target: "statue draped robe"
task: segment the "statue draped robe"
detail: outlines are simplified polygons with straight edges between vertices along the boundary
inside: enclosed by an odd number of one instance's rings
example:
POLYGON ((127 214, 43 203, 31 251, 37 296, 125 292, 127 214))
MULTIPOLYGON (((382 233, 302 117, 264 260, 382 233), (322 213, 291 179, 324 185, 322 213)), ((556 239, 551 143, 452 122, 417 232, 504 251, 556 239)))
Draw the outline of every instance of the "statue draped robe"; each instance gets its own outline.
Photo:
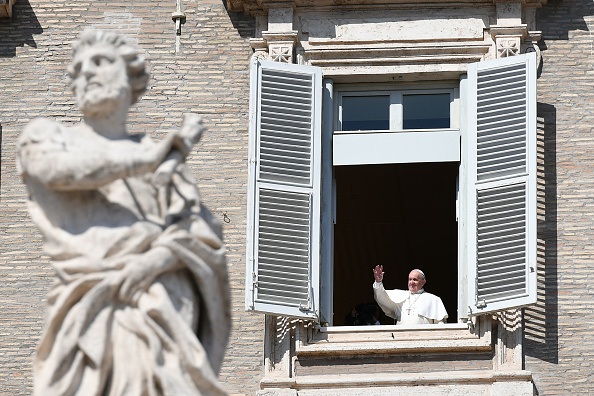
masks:
POLYGON ((45 120, 31 123, 19 140, 18 155, 20 172, 30 192, 29 211, 44 235, 46 252, 52 259, 58 277, 48 297, 49 308, 45 329, 37 349, 34 363, 35 395, 102 395, 226 395, 217 379, 230 332, 230 301, 225 255, 220 226, 201 203, 193 177, 184 164, 177 165, 166 182, 156 183, 152 173, 113 181, 96 189, 53 190, 29 172, 32 165, 51 168, 56 156, 76 152, 76 131, 45 120), (174 269, 154 275, 154 280, 127 302, 117 297, 128 263, 153 249, 164 247, 171 251, 177 262, 174 269))

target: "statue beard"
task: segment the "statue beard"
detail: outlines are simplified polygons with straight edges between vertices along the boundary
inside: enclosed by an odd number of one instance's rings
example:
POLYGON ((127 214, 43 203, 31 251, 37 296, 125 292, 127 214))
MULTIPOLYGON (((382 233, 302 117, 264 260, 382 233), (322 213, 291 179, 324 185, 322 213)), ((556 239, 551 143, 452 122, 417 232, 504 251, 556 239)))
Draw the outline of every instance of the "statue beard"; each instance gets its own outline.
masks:
POLYGON ((129 85, 121 84, 117 86, 99 86, 88 89, 81 95, 77 95, 78 107, 85 116, 98 117, 106 117, 114 113, 123 105, 130 106, 131 102, 131 90, 129 85))

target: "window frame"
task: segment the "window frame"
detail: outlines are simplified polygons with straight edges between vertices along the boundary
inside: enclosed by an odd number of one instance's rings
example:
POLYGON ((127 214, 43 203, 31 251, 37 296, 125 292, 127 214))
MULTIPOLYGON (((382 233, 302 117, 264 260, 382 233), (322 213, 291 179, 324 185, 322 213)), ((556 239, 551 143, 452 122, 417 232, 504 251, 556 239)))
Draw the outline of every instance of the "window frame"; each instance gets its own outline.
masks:
MULTIPOLYGON (((454 137, 457 147, 457 159, 450 156, 439 156, 430 161, 426 156, 412 160, 405 154, 406 158, 392 163, 446 162, 455 161, 460 161, 460 137, 462 132, 460 128, 462 115, 460 111, 462 98, 459 81, 421 81, 413 83, 378 83, 356 84, 336 84, 333 88, 333 97, 338 98, 332 104, 332 131, 323 131, 323 133, 330 133, 334 143, 331 155, 322 156, 322 168, 333 168, 347 163, 336 163, 335 151, 337 139, 342 139, 359 136, 367 137, 374 135, 384 138, 390 135, 396 138, 409 138, 434 147, 424 152, 437 152, 454 137), (390 130, 377 130, 341 131, 342 98, 346 96, 377 96, 386 94, 390 96, 390 130), (403 129, 403 115, 402 96, 409 94, 435 94, 450 93, 450 128, 418 129, 403 129), (446 140, 438 139, 445 136, 446 140), (331 159, 331 164, 326 163, 331 159)), ((331 311, 334 304, 333 284, 328 284, 325 280, 334 278, 321 276, 321 282, 327 286, 321 288, 330 296, 322 295, 321 299, 326 303, 320 307, 327 328, 333 327, 333 315, 331 311)), ((321 231, 321 235, 333 235, 333 226, 335 222, 336 194, 334 179, 332 175, 332 188, 324 188, 324 179, 321 191, 332 194, 330 200, 332 205, 330 214, 322 208, 321 218, 329 217, 331 221, 322 222, 323 226, 321 231)), ((462 284, 458 292, 458 311, 456 315, 457 321, 463 322, 467 321, 467 316, 459 316, 460 308, 464 302, 462 296, 466 295, 466 284, 462 284)), ((321 264, 323 273, 329 274, 333 272, 333 260, 323 260, 321 264)), ((365 165, 371 162, 348 162, 349 166, 365 165)), ((463 233, 458 222, 458 241, 463 233)), ((460 262, 461 256, 458 248, 458 269, 462 266, 460 262)), ((358 326, 338 326, 354 329, 358 326)), ((430 325, 419 325, 414 327, 423 328, 430 325)), ((325 257, 333 257, 332 253, 328 252, 325 257)), ((463 279, 459 271, 458 282, 463 279)), ((458 213, 458 202, 454 210, 458 213)), ((350 155, 350 159, 357 156, 350 155)))
MULTIPOLYGON (((334 109, 333 98, 334 92, 332 79, 324 79, 316 88, 323 89, 323 99, 320 104, 323 117, 321 121, 322 129, 315 139, 322 142, 315 157, 321 155, 322 161, 320 172, 321 184, 314 191, 319 206, 324 214, 313 223, 311 243, 312 267, 312 284, 320 295, 316 302, 322 300, 320 312, 312 311, 307 315, 298 312, 289 313, 276 309, 272 306, 265 309, 257 309, 248 295, 249 287, 253 280, 250 275, 257 264, 254 260, 253 242, 258 237, 252 223, 254 212, 260 209, 254 205, 254 173, 258 166, 258 157, 254 155, 254 142, 257 138, 257 129, 251 121, 250 128, 250 163, 248 210, 248 237, 246 287, 246 309, 261 312, 308 319, 324 323, 332 306, 327 297, 332 295, 332 236, 319 232, 319 224, 328 229, 332 216, 332 185, 331 181, 332 161, 331 143, 334 129, 332 113, 334 109), (320 260, 324 264, 319 268, 314 268, 313 261, 319 264, 320 260)), ((535 89, 536 58, 534 53, 521 55, 511 58, 480 62, 473 67, 483 70, 491 68, 497 73, 506 74, 503 69, 498 70, 499 65, 521 65, 526 76, 524 94, 526 98, 525 131, 522 139, 527 139, 527 154, 525 160, 530 162, 530 171, 526 175, 525 181, 529 186, 530 194, 521 196, 527 208, 535 212, 529 214, 527 249, 527 259, 523 266, 529 289, 523 299, 517 299, 509 302, 507 306, 491 307, 478 307, 472 296, 467 296, 467 300, 459 303, 458 318, 464 318, 463 312, 468 308, 468 317, 496 311, 497 309, 509 309, 534 303, 536 299, 536 260, 535 249, 536 245, 535 208, 534 192, 536 179, 535 168, 535 153, 536 145, 531 146, 535 138, 535 107, 536 102, 535 89)), ((473 272, 466 270, 476 263, 476 246, 472 246, 477 236, 470 234, 473 221, 477 221, 476 214, 470 213, 477 210, 470 198, 475 192, 476 181, 468 182, 468 178, 475 172, 473 161, 462 161, 460 173, 460 190, 461 202, 459 227, 463 227, 467 238, 460 241, 459 252, 459 274, 465 285, 469 287, 473 272)), ((461 95, 460 114, 469 114, 476 102, 472 93, 477 94, 476 73, 468 79, 462 77, 459 88, 467 94, 461 95)), ((477 135, 472 117, 460 116, 460 130, 463 136, 462 143, 469 155, 476 155, 467 149, 472 146, 471 134, 477 135)), ((308 66, 281 64, 273 65, 275 62, 266 62, 273 68, 278 67, 287 70, 294 68, 307 68, 321 76, 321 69, 308 66)), ((250 106, 250 120, 258 119, 254 109, 250 106)), ((253 65, 258 65, 262 61, 255 60, 253 65)), ((259 74, 252 70, 252 76, 259 74)), ((315 122, 319 124, 320 120, 317 117, 315 122)), ((255 93, 252 86, 252 98, 255 93)), ((515 112, 517 108, 510 108, 515 112)))

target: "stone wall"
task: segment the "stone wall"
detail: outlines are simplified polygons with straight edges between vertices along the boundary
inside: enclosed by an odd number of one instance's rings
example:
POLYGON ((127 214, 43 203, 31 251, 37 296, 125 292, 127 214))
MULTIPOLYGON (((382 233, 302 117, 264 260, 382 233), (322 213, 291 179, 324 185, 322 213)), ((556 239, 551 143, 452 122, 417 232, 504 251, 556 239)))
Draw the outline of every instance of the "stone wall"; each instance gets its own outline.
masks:
POLYGON ((543 58, 542 74, 538 80, 538 117, 540 162, 539 249, 540 262, 539 277, 539 302, 536 307, 526 310, 525 325, 525 355, 526 369, 533 372, 535 387, 538 395, 592 394, 594 377, 592 358, 594 351, 594 319, 592 285, 592 270, 594 266, 594 169, 594 113, 591 106, 594 101, 594 39, 591 32, 594 27, 594 3, 588 0, 552 0, 537 12, 537 29, 543 31, 543 39, 540 44, 543 58))
POLYGON ((62 122, 78 122, 79 115, 67 86, 65 68, 71 57, 71 44, 84 28, 91 26, 122 31, 144 50, 152 71, 152 77, 148 91, 129 115, 132 132, 149 132, 157 136, 179 127, 184 111, 202 114, 209 130, 189 160, 198 179, 204 202, 224 224, 232 292, 233 327, 229 346, 220 378, 230 394, 255 394, 262 371, 263 316, 244 313, 245 231, 247 178, 247 143, 249 60, 252 52, 247 41, 254 31, 254 19, 232 12, 227 13, 222 0, 181 1, 188 20, 182 28, 179 53, 175 53, 175 26, 171 18, 177 2, 135 1, 82 1, 20 0, 15 4, 13 19, 0 19, 0 132, 1 136, 0 191, 0 395, 23 395, 32 393, 31 359, 43 325, 46 294, 51 286, 53 273, 47 258, 41 253, 41 237, 27 215, 26 192, 15 169, 15 141, 26 122, 36 116, 52 117, 62 122))
MULTIPOLYGON (((116 28, 126 33, 146 52, 153 74, 148 93, 133 109, 129 119, 134 132, 149 131, 157 136, 178 127, 183 112, 193 111, 203 115, 210 129, 190 159, 206 204, 220 220, 227 219, 225 227, 233 301, 233 331, 221 378, 230 393, 254 395, 262 372, 263 316, 243 313, 243 292, 247 174, 248 62, 251 52, 247 41, 254 31, 254 20, 225 10, 222 0, 181 1, 188 18, 182 29, 180 52, 176 54, 174 26, 171 17, 176 2, 134 1, 82 1, 18 0, 12 20, 0 19, 0 126, 1 146, 0 169, 0 368, 0 395, 22 395, 32 393, 31 358, 43 324, 46 292, 50 289, 53 274, 46 257, 41 254, 41 238, 26 213, 26 193, 15 170, 15 142, 26 121, 40 114, 66 123, 80 120, 66 83, 65 68, 70 58, 70 45, 84 27, 116 28)), ((594 40, 590 33, 594 25, 594 4, 589 0, 551 0, 537 14, 537 29, 543 31, 542 49, 543 65, 538 84, 538 111, 540 178, 539 183, 539 305, 525 311, 525 367, 533 372, 536 391, 541 395, 592 394, 594 341, 594 315, 590 275, 594 257, 594 171, 593 110, 594 40)))

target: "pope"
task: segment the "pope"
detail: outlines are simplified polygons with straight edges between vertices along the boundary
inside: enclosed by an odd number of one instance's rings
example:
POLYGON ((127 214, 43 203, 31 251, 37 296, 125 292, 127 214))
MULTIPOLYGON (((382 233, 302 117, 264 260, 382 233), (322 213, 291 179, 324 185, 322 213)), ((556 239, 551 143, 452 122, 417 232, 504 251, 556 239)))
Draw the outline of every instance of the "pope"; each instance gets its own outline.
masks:
POLYGON ((427 292, 423 288, 426 283, 426 278, 424 272, 418 269, 414 269, 409 273, 408 282, 408 290, 385 290, 382 282, 384 276, 383 265, 377 265, 373 270, 375 281, 373 285, 375 299, 381 308, 387 316, 395 319, 397 324, 409 325, 424 324, 445 323, 448 317, 447 312, 440 297, 427 292))

